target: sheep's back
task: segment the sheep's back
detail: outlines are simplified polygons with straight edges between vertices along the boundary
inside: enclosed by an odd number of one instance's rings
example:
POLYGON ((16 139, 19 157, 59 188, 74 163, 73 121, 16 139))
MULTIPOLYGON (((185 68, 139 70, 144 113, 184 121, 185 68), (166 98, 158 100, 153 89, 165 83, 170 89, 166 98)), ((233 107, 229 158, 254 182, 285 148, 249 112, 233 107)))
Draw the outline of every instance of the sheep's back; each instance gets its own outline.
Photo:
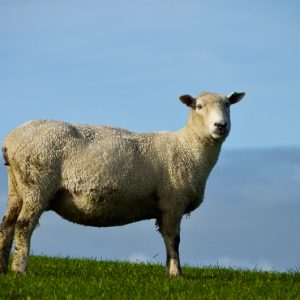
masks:
POLYGON ((30 121, 20 126, 7 135, 3 145, 7 150, 15 168, 22 173, 30 174, 32 182, 37 181, 36 178, 54 176, 61 186, 74 191, 80 190, 87 193, 92 190, 101 190, 106 192, 114 189, 127 193, 136 193, 137 189, 146 193, 155 185, 154 181, 159 177, 155 170, 156 166, 155 152, 152 148, 152 134, 143 134, 133 133, 126 130, 104 126, 76 125, 55 121, 30 121))

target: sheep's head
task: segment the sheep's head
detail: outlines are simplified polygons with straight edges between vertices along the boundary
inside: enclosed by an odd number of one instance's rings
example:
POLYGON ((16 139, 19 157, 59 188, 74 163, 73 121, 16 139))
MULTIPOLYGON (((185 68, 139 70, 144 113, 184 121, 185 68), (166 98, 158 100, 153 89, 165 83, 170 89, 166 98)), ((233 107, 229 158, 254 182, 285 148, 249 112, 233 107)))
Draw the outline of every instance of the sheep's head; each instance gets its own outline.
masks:
POLYGON ((244 97, 245 93, 243 92, 235 92, 227 96, 221 94, 209 93, 203 93, 195 98, 189 95, 184 95, 180 96, 181 102, 185 104, 191 108, 192 112, 193 125, 200 126, 201 128, 201 132, 211 137, 216 140, 223 139, 227 137, 230 131, 231 124, 230 121, 230 106, 240 101, 244 97))

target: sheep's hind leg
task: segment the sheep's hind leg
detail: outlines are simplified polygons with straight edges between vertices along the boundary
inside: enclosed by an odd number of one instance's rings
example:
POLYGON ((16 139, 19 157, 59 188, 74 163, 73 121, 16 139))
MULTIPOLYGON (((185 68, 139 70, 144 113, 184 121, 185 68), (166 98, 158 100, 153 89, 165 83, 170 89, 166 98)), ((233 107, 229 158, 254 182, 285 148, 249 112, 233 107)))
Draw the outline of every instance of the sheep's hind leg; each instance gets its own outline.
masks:
POLYGON ((166 248, 167 259, 166 263, 167 271, 170 276, 181 276, 182 273, 181 270, 179 255, 180 232, 180 228, 181 216, 180 217, 168 215, 163 215, 158 221, 159 230, 163 237, 166 248))
POLYGON ((16 223, 15 236, 15 249, 13 257, 12 267, 12 271, 16 273, 24 273, 27 271, 28 259, 30 248, 30 242, 32 233, 36 226, 41 215, 45 209, 45 203, 43 203, 41 195, 38 193, 31 193, 26 195, 28 197, 23 199, 23 205, 20 213, 16 223))
POLYGON ((7 210, 3 218, 2 222, 0 226, 0 273, 5 273, 8 269, 8 264, 9 256, 13 242, 13 238, 15 231, 16 222, 22 207, 22 201, 17 192, 15 186, 15 181, 13 175, 9 170, 8 175, 8 206, 7 210))

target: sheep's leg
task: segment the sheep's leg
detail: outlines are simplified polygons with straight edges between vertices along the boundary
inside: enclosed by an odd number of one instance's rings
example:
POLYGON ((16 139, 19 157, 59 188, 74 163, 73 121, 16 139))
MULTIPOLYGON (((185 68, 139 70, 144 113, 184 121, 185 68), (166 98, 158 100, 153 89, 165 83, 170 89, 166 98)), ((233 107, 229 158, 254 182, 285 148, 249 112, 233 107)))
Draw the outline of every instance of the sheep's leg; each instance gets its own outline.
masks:
POLYGON ((159 230, 163 237, 166 249, 167 259, 166 263, 167 271, 170 276, 181 276, 181 269, 179 255, 180 231, 180 227, 181 217, 176 217, 168 215, 163 215, 161 219, 158 222, 159 230))
POLYGON ((23 205, 20 213, 16 223, 15 236, 15 249, 13 257, 12 267, 12 271, 16 273, 25 273, 27 269, 28 259, 30 248, 30 242, 32 233, 38 223, 40 217, 44 210, 45 206, 40 195, 36 194, 29 194, 30 196, 23 200, 23 205))
POLYGON ((6 272, 8 267, 8 263, 10 251, 12 246, 13 238, 17 219, 22 206, 20 197, 13 197, 15 198, 10 198, 9 202, 9 206, 4 217, 0 226, 0 272, 6 272))
POLYGON ((15 186, 15 181, 13 175, 9 170, 8 185, 8 207, 0 226, 0 273, 7 272, 8 268, 8 264, 9 256, 11 250, 16 223, 18 217, 22 207, 22 201, 17 192, 15 186))

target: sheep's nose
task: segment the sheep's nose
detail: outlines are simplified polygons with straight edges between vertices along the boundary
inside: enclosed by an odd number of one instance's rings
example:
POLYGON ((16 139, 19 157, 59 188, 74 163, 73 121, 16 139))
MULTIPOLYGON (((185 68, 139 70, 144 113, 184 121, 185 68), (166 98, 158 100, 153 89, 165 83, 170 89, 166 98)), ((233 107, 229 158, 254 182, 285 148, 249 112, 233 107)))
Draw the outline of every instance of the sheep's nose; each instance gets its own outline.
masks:
POLYGON ((217 122, 213 124, 218 128, 216 129, 222 130, 226 129, 227 125, 227 122, 221 122, 223 123, 219 122, 217 122))

